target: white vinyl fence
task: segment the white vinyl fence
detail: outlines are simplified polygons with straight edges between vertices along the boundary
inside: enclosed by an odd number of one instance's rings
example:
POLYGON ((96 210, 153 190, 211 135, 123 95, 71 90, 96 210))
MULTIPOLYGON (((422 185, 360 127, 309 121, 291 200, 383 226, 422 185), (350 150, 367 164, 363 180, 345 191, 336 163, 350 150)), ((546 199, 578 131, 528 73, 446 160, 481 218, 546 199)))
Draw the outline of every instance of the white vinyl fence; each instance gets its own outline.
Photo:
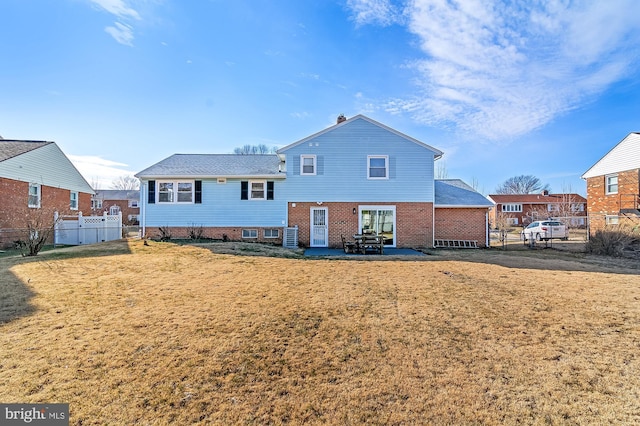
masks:
POLYGON ((83 216, 81 212, 76 216, 64 216, 60 215, 56 212, 54 216, 55 225, 54 234, 54 244, 59 245, 82 245, 115 240, 122 238, 122 215, 120 211, 117 215, 109 215, 105 212, 102 216, 83 216))

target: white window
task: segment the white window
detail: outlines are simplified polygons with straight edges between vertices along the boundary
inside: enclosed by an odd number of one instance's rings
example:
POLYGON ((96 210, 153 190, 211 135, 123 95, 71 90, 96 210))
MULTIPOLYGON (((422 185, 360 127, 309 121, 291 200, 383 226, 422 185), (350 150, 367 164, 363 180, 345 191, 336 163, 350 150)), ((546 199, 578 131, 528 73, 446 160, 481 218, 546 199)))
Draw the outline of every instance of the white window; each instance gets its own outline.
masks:
POLYGON ((300 167, 301 165, 300 174, 303 175, 316 175, 316 155, 301 155, 300 160, 300 167))
POLYGON ((242 232, 242 238, 249 238, 253 239, 257 238, 258 234, 257 230, 255 229, 243 229, 242 232))
POLYGON ((606 176, 606 194, 617 194, 618 192, 618 174, 614 175, 606 176))
POLYGON ((619 223, 619 217, 617 216, 606 216, 605 220, 607 225, 618 225, 619 223))
POLYGON ((138 200, 129 200, 129 207, 134 208, 140 207, 138 205, 138 200))
POLYGON ((249 199, 254 200, 266 200, 266 181, 250 181, 249 184, 250 185, 249 192, 249 199))
POLYGON ((70 209, 73 210, 78 210, 78 192, 72 191, 70 193, 70 209))
POLYGON ((502 207, 502 211, 505 212, 522 212, 522 204, 503 204, 502 207))
POLYGON ((158 203, 192 203, 194 199, 194 181, 158 181, 158 193, 157 197, 158 203))
POLYGON ((109 208, 109 214, 112 215, 117 215, 120 211, 120 207, 116 205, 114 205, 109 208))
POLYGON ((39 208, 40 206, 41 194, 41 186, 38 184, 33 183, 29 185, 28 207, 33 208, 39 208))
POLYGON ((101 199, 92 198, 91 203, 92 209, 96 210, 98 209, 102 209, 102 206, 103 200, 101 199))
POLYGON ((267 238, 278 238, 279 236, 279 229, 265 229, 264 232, 264 237, 267 238))
POLYGON ((388 179, 388 156, 367 156, 367 175, 368 179, 388 179))
POLYGON ((583 203, 578 203, 576 204, 571 204, 571 211, 574 212, 583 212, 585 207, 583 203))
POLYGON ((548 204, 548 211, 551 212, 558 212, 560 208, 559 209, 559 204, 548 204))

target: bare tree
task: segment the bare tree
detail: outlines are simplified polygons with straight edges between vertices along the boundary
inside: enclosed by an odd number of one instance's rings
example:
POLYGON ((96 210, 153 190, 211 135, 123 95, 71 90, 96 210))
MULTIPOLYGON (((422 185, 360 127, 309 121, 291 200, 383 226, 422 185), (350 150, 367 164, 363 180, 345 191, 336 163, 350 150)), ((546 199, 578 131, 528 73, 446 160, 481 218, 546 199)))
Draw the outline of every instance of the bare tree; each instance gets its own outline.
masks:
POLYGON ((435 177, 437 179, 444 179, 448 178, 448 174, 446 162, 440 161, 436 164, 435 177))
MULTIPOLYGON (((16 211, 15 215, 18 215, 18 222, 22 224, 22 228, 18 230, 18 239, 15 243, 20 250, 23 256, 35 256, 39 253, 46 243, 51 242, 55 229, 56 224, 60 220, 55 207, 45 207, 54 205, 56 199, 53 196, 42 199, 42 207, 35 208, 25 207, 16 211)), ((65 215, 71 211, 66 211, 65 215)))
POLYGON ((120 176, 112 181, 111 189, 120 190, 139 190, 139 180, 132 176, 120 176))
POLYGON ((519 176, 515 176, 508 179, 506 181, 496 188, 496 194, 528 194, 540 192, 544 190, 549 191, 551 187, 547 184, 543 185, 537 177, 530 175, 521 175, 519 176))
POLYGON ((268 147, 264 144, 254 145, 249 145, 247 144, 242 147, 234 149, 234 154, 241 155, 250 155, 271 154, 276 153, 277 149, 276 147, 268 147))

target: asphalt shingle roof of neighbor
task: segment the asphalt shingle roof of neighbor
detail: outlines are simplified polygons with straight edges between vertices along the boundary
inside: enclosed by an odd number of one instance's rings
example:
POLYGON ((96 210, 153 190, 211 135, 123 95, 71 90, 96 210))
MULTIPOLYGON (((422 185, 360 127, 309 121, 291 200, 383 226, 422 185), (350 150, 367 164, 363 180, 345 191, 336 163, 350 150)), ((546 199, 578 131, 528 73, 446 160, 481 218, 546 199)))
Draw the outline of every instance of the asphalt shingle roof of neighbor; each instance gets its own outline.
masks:
POLYGON ((279 170, 280 159, 278 155, 248 155, 226 154, 175 154, 135 174, 139 178, 154 177, 222 177, 271 176, 285 176, 279 170))
POLYGON ((94 198, 98 199, 107 200, 137 200, 140 196, 140 192, 137 190, 106 190, 99 189, 95 190, 96 194, 94 198))
POLYGON ((0 139, 0 161, 4 161, 11 158, 21 155, 25 153, 49 144, 54 143, 47 141, 39 141, 17 140, 12 140, 0 139))
POLYGON ((494 205, 492 202, 461 180, 457 179, 437 179, 435 182, 435 206, 483 206, 490 207, 494 205))

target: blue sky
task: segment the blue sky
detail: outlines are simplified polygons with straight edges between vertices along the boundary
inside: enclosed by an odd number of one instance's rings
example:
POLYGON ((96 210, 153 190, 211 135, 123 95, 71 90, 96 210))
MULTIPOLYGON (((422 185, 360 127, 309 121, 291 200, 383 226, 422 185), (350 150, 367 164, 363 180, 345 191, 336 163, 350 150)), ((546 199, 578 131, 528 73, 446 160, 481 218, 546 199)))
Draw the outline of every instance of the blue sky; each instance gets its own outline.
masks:
POLYGON ((228 153, 243 145, 285 146, 334 124, 337 116, 363 114, 444 151, 439 168, 448 178, 461 178, 487 195, 509 177, 524 174, 536 175, 554 191, 586 192, 580 175, 630 132, 640 131, 640 22, 636 0, 555 1, 427 0, 269 0, 2 0, 0 35, 0 135, 7 139, 54 140, 90 182, 106 188, 119 174, 133 174, 174 153, 228 153))

